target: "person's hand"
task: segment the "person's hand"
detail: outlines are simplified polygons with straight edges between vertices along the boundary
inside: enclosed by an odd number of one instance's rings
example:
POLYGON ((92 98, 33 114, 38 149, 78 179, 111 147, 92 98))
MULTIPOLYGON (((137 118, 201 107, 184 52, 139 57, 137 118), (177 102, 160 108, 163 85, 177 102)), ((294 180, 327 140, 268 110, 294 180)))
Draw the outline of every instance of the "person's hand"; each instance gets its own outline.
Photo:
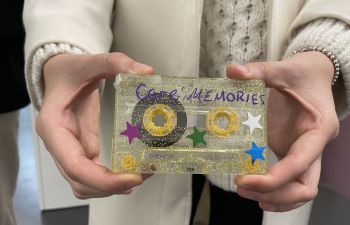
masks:
POLYGON ((135 74, 153 74, 153 69, 149 66, 138 63, 121 53, 110 53, 108 54, 86 55, 61 54, 51 58, 45 63, 43 72, 45 84, 45 93, 41 109, 36 120, 36 128, 37 132, 42 138, 47 149, 53 157, 57 166, 62 174, 69 183, 75 196, 80 199, 99 197, 103 197, 115 194, 126 194, 131 193, 131 189, 135 186, 139 185, 147 178, 146 175, 130 174, 115 174, 107 168, 101 165, 99 158, 99 137, 98 132, 100 103, 98 89, 99 84, 102 79, 115 79, 116 74, 121 72, 135 74))
POLYGON ((242 196, 259 202, 260 207, 267 211, 286 211, 294 209, 313 199, 317 195, 320 172, 321 156, 324 146, 338 135, 339 124, 335 109, 331 87, 334 70, 331 62, 324 54, 317 52, 306 52, 297 54, 285 60, 278 62, 267 62, 253 63, 242 66, 228 65, 227 70, 228 77, 238 79, 259 79, 265 81, 266 85, 271 88, 268 100, 268 112, 267 116, 268 144, 272 151, 276 154, 280 161, 269 168, 268 175, 257 175, 237 176, 235 180, 238 194, 242 196))

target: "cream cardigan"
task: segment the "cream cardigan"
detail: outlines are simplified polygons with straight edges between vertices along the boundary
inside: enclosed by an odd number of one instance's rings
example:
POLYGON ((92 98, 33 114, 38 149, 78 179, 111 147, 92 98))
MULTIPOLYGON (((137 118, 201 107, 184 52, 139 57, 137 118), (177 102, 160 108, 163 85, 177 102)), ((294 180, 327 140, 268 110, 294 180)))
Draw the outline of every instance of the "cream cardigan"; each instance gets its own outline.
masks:
MULTIPOLYGON (((31 72, 33 61, 33 55, 38 48, 48 43, 67 43, 71 46, 75 46, 89 53, 109 52, 109 50, 122 52, 139 61, 153 66, 156 73, 167 74, 188 75, 192 76, 198 74, 200 28, 202 1, 174 0, 118 0, 113 8, 114 0, 59 0, 27 0, 25 5, 24 18, 27 32, 26 51, 26 70, 28 86, 33 101, 38 109, 40 105, 40 94, 41 87, 39 77, 33 77, 31 72)), ((91 201, 90 224, 94 225, 125 224, 148 224, 187 225, 189 220, 191 205, 191 176, 176 176, 161 175, 153 177, 136 189, 131 196, 117 196, 91 201)), ((313 20, 326 17, 336 18, 350 25, 350 7, 348 1, 344 0, 297 0, 291 1, 272 0, 272 6, 269 23, 268 56, 270 60, 279 60, 285 52, 288 42, 296 33, 297 29, 313 20)), ((101 112, 101 127, 102 147, 101 158, 104 163, 109 164, 109 153, 112 127, 110 122, 113 117, 113 85, 108 81, 102 93, 101 112)), ((264 224, 280 224, 275 219, 286 217, 284 224, 306 224, 308 216, 308 209, 302 209, 285 214, 265 213, 264 224)), ((340 58, 343 74, 350 74, 350 63, 340 58)), ((341 99, 341 107, 342 116, 347 111, 350 97, 341 99)), ((345 41, 334 36, 329 42, 340 44, 334 46, 343 46, 345 41)), ((344 76, 344 84, 349 87, 350 83, 349 76, 344 76)), ((350 95, 348 88, 346 93, 344 89, 336 90, 350 95)), ((70 46, 67 49, 59 52, 70 52, 70 46)))

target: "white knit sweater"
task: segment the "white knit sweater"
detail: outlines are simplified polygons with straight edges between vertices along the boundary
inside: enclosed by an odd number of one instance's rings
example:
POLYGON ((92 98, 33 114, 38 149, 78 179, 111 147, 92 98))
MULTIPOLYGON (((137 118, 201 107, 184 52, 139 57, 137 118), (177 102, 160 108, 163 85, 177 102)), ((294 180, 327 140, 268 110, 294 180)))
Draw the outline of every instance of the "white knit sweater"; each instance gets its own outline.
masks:
MULTIPOLYGON (((224 76, 226 65, 230 63, 237 63, 241 64, 256 61, 261 61, 266 60, 266 53, 267 45, 266 30, 267 26, 266 21, 268 5, 266 0, 205 0, 204 3, 201 36, 201 53, 200 66, 201 76, 224 76)), ((339 61, 341 68, 341 73, 344 79, 338 82, 343 82, 340 86, 344 85, 346 89, 344 96, 339 96, 335 99, 338 114, 341 119, 350 111, 350 52, 348 48, 350 45, 350 30, 349 26, 341 21, 329 18, 319 19, 302 28, 294 38, 285 53, 285 57, 295 50, 301 48, 312 46, 316 46, 326 48, 336 55, 339 61)), ((27 75, 27 83, 32 100, 36 100, 36 105, 41 105, 43 97, 44 89, 42 78, 42 68, 47 59, 55 55, 62 53, 83 54, 83 51, 75 47, 65 43, 51 43, 43 46, 37 50, 32 59, 29 72, 27 75)), ((233 175, 214 176, 208 175, 209 180, 216 185, 230 191, 235 191, 236 187, 233 181, 233 175)))
POLYGON ((222 0, 205 0, 203 6, 203 12, 201 30, 201 53, 200 66, 201 76, 219 77, 226 75, 226 64, 243 64, 254 61, 261 61, 266 60, 267 44, 267 33, 268 1, 262 0, 248 0, 244 1, 222 0))

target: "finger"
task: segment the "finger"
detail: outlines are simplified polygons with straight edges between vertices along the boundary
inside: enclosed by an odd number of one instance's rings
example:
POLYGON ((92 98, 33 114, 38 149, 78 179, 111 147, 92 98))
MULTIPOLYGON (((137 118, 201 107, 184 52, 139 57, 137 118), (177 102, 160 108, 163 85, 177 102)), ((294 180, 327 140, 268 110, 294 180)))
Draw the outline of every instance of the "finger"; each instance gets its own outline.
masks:
POLYGON ((267 175, 257 175, 237 176, 235 179, 236 185, 253 190, 257 192, 270 192, 275 190, 283 186, 289 182, 299 177, 308 170, 313 163, 320 155, 324 147, 325 147, 327 138, 325 136, 322 131, 316 130, 311 130, 304 134, 295 141, 291 147, 287 155, 280 161, 271 167, 267 175))
POLYGON ((266 86, 271 88, 282 89, 288 87, 287 79, 285 78, 291 79, 284 75, 290 74, 291 72, 285 62, 258 62, 256 63, 252 63, 244 65, 234 65, 232 64, 227 66, 226 71, 228 77, 234 79, 240 79, 247 80, 245 79, 254 80, 262 80, 265 82, 266 86))
POLYGON ((75 59, 76 63, 76 67, 74 73, 79 74, 78 78, 74 80, 75 84, 69 83, 71 84, 60 85, 65 87, 68 86, 72 86, 73 93, 65 93, 68 95, 65 99, 66 103, 64 108, 68 108, 73 104, 75 104, 88 96, 99 87, 100 79, 115 79, 116 75, 120 73, 140 74, 149 75, 153 73, 153 68, 147 65, 139 63, 122 53, 105 53, 101 54, 95 55, 71 56, 68 57, 79 57, 81 58, 75 59))
POLYGON ((63 177, 67 180, 71 187, 73 193, 76 198, 81 199, 85 199, 95 197, 95 198, 102 197, 106 197, 111 195, 111 193, 105 193, 92 188, 77 182, 73 180, 67 175, 62 167, 57 161, 58 160, 54 160, 54 161, 56 165, 63 177))
MULTIPOLYGON (((84 150, 80 144, 72 134, 64 129, 60 128, 53 132, 48 133, 45 138, 47 146, 53 156, 63 168, 67 176, 74 181, 82 184, 102 192, 119 194, 135 186, 142 184, 144 179, 141 175, 135 174, 116 174, 109 170, 109 169, 90 160, 85 155, 84 150)), ((46 126, 50 128, 52 126, 46 126)))
MULTIPOLYGON (((103 198, 108 197, 114 195, 110 193, 109 194, 105 193, 101 194, 91 193, 93 194, 82 194, 74 192, 73 191, 74 196, 78 199, 83 200, 85 200, 93 198, 103 198)), ((128 195, 132 193, 132 190, 129 190, 122 193, 117 194, 119 195, 128 195)))
POLYGON ((57 100, 63 104, 61 101, 72 98, 79 94, 87 96, 99 86, 99 81, 102 79, 115 79, 115 76, 119 73, 144 74, 153 74, 153 67, 139 63, 122 53, 104 53, 102 54, 92 55, 60 54, 51 58, 45 65, 44 71, 45 77, 45 86, 46 88, 44 100, 48 101, 48 96, 50 101, 57 101, 57 100), (56 94, 60 92, 60 96, 56 94), (82 94, 79 92, 85 92, 82 94))
POLYGON ((115 76, 119 73, 142 74, 148 75, 153 73, 153 67, 137 62, 124 54, 115 52, 116 53, 107 53, 95 55, 90 55, 86 57, 85 66, 86 64, 86 70, 89 71, 89 79, 93 80, 97 78, 102 79, 115 79, 115 76))
POLYGON ((123 192, 122 194, 127 195, 131 194, 133 191, 133 189, 129 189, 129 190, 123 192))
POLYGON ((278 205, 272 204, 261 202, 259 202, 259 207, 265 211, 274 212, 285 212, 296 209, 302 206, 308 202, 301 202, 296 204, 288 205, 278 205))
POLYGON ((141 175, 133 174, 116 174, 109 170, 105 167, 98 165, 89 160, 84 157, 82 157, 76 161, 80 164, 78 166, 68 167, 65 171, 69 171, 68 176, 73 180, 93 188, 101 192, 115 194, 119 194, 124 192, 130 189, 143 183, 143 179, 141 175))
MULTIPOLYGON (((62 167, 55 159, 54 161, 55 163, 62 175, 69 183, 72 189, 72 191, 76 198, 81 199, 98 198, 107 197, 113 195, 113 193, 110 193, 102 192, 92 188, 85 185, 79 184, 81 183, 76 182, 69 178, 62 167)), ((132 193, 133 191, 133 189, 129 189, 119 194, 123 194, 128 195, 132 193)))
POLYGON ((237 190, 238 195, 244 198, 259 202, 263 202, 270 205, 294 205, 298 203, 303 202, 309 201, 316 197, 316 191, 312 192, 308 190, 303 186, 294 182, 290 184, 278 191, 269 193, 261 193, 238 187, 237 190))
POLYGON ((142 178, 145 180, 146 180, 155 174, 141 174, 142 178))
POLYGON ((279 206, 287 205, 285 206, 291 205, 295 205, 303 202, 307 202, 315 198, 318 192, 317 184, 309 185, 304 185, 299 182, 295 181, 290 183, 278 190, 272 192, 266 193, 261 193, 257 192, 247 189, 239 187, 237 189, 237 193, 242 197, 247 198, 252 200, 266 203, 272 205, 281 205, 279 206))
POLYGON ((79 106, 73 106, 72 109, 77 122, 77 128, 79 128, 79 135, 76 136, 79 141, 83 147, 85 151, 87 158, 94 160, 98 157, 100 151, 99 136, 99 107, 100 109, 99 95, 97 89, 94 94, 93 92, 88 98, 81 99, 79 106))
MULTIPOLYGON (((110 193, 94 192, 88 193, 90 192, 82 192, 76 191, 73 189, 72 188, 73 195, 77 198, 83 200, 94 198, 103 198, 108 197, 114 195, 114 193, 110 193)), ((133 190, 131 189, 128 190, 121 193, 118 193, 118 195, 127 195, 131 194, 133 190)))
POLYGON ((118 194, 123 193, 128 190, 143 183, 143 179, 141 175, 133 174, 116 174, 109 170, 105 167, 98 165, 89 160, 85 158, 81 158, 80 162, 80 166, 74 167, 69 170, 70 172, 69 177, 73 180, 88 186, 102 193, 113 194, 118 194))

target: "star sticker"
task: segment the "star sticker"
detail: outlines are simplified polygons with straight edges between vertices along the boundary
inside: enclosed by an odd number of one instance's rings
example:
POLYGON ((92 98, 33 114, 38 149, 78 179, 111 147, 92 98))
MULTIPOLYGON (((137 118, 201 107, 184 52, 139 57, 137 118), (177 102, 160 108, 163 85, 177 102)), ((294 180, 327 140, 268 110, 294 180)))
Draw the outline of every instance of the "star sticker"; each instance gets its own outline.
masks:
POLYGON ((252 156, 252 164, 254 164, 257 159, 261 159, 261 160, 265 161, 265 157, 261 154, 264 152, 265 148, 266 147, 257 147, 256 143, 254 142, 252 142, 252 148, 248 150, 247 150, 244 152, 252 156))
POLYGON ((205 142, 204 137, 207 132, 208 131, 202 131, 200 132, 195 126, 194 128, 194 133, 190 135, 186 136, 188 138, 193 140, 193 147, 195 147, 200 143, 205 144, 203 145, 207 145, 206 140, 205 142))
POLYGON ((128 121, 127 123, 126 121, 127 127, 128 128, 119 134, 124 135, 128 137, 129 143, 130 145, 131 143, 132 142, 134 138, 139 138, 141 135, 139 131, 141 127, 141 124, 136 124, 135 126, 131 125, 128 121))
POLYGON ((254 129, 259 128, 257 129, 262 129, 262 127, 259 123, 259 121, 261 117, 261 115, 254 117, 256 116, 253 116, 249 111, 248 114, 248 120, 243 122, 242 124, 249 126, 250 132, 252 135, 254 130, 254 129))

